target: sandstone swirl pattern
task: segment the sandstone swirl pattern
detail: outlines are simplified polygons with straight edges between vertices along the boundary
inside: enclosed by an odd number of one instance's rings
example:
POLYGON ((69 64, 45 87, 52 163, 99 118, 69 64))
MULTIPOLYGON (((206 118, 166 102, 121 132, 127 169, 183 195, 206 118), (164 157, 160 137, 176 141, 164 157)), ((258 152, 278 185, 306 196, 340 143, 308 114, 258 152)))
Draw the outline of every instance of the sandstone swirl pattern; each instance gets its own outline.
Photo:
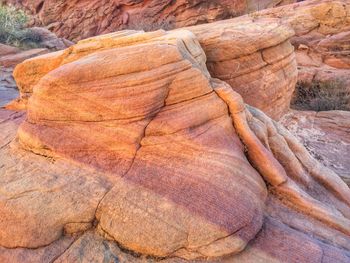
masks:
POLYGON ((254 237, 261 227, 263 204, 266 197, 266 188, 258 173, 252 168, 243 153, 243 146, 235 133, 225 104, 213 90, 213 85, 205 66, 205 56, 194 36, 186 31, 167 34, 161 31, 153 33, 126 32, 95 40, 86 40, 74 47, 77 51, 64 58, 71 61, 45 75, 37 84, 28 105, 26 122, 21 126, 18 134, 20 143, 26 148, 43 155, 57 154, 111 173, 122 178, 118 182, 103 200, 97 212, 100 227, 126 247, 139 252, 156 256, 182 255, 186 257, 217 256, 242 250, 248 241, 254 237), (92 53, 105 41, 110 42, 110 47, 104 51, 92 53), (112 48, 121 44, 125 41, 134 41, 126 47, 112 48), (90 48, 84 52, 84 46, 90 48))
POLYGON ((170 29, 211 22, 241 15, 251 11, 264 9, 264 8, 296 2, 296 0, 213 0, 209 1, 203 0, 178 0, 174 1, 166 0, 83 0, 0 0, 0 3, 13 4, 27 11, 33 15, 33 23, 38 26, 44 26, 49 28, 57 34, 58 36, 73 40, 78 40, 97 35, 104 34, 124 29, 134 29, 150 31, 160 29, 170 29))
MULTIPOLYGON (((330 262, 335 259, 342 263, 350 261, 350 189, 335 173, 318 163, 287 130, 256 108, 246 105, 234 86, 211 76, 206 67, 206 57, 213 58, 208 46, 201 33, 181 30, 170 32, 158 31, 150 33, 124 31, 82 41, 67 50, 28 60, 17 67, 16 76, 22 90, 28 93, 27 116, 20 126, 15 141, 13 129, 24 117, 18 113, 1 111, 1 124, 5 132, 1 139, 1 155, 0 214, 0 244, 4 260, 17 259, 29 254, 33 261, 56 260, 64 263, 99 258, 100 262, 118 255, 117 244, 126 249, 158 260, 171 261, 174 256, 184 260, 205 259, 222 262, 286 262, 330 262)), ((289 32, 287 28, 281 42, 273 42, 293 60, 288 41, 289 32)), ((261 47, 252 47, 249 51, 243 50, 241 57, 256 53, 261 47)), ((222 55, 226 51, 230 59, 235 59, 232 49, 221 49, 222 55)), ((275 52, 266 46, 266 54, 275 52)), ((143 258, 133 257, 135 263, 143 258)))
MULTIPOLYGON (((194 33, 203 48, 207 58, 207 66, 211 75, 227 82, 242 96, 247 103, 260 109, 276 120, 288 111, 292 95, 297 79, 296 61, 293 47, 288 40, 294 34, 293 30, 286 26, 280 24, 279 20, 268 18, 253 22, 252 18, 246 17, 242 19, 235 19, 218 22, 207 25, 186 28, 194 33)), ((88 40, 80 41, 78 45, 69 49, 31 60, 26 63, 21 64, 15 69, 14 74, 21 93, 22 102, 25 104, 33 88, 44 75, 56 68, 88 54, 114 47, 130 45, 134 41, 135 37, 126 40, 112 41, 106 36, 101 37, 98 43, 93 44, 88 40)), ((135 31, 125 31, 120 35, 135 33, 135 31)), ((205 61, 203 57, 199 62, 204 67, 205 61)), ((148 33, 148 37, 155 35, 160 33, 148 33)), ((201 51, 196 51, 195 56, 200 56, 201 51)), ((146 40, 135 40, 138 42, 146 40)))

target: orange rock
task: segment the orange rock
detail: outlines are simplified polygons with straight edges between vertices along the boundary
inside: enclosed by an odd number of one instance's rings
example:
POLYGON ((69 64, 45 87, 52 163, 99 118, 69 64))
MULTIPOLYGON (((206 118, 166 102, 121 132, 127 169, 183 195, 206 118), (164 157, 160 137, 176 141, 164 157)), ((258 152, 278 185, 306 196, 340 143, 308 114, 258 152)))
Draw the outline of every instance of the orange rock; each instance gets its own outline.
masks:
MULTIPOLYGON (((206 54, 197 50, 195 56, 208 57, 207 66, 212 76, 227 81, 236 91, 242 95, 246 102, 261 109, 273 118, 277 119, 287 112, 297 78, 296 62, 292 47, 288 40, 294 33, 288 27, 279 25, 278 21, 273 19, 264 19, 253 23, 251 19, 234 19, 207 25, 187 28, 196 35, 206 54)), ((135 31, 124 31, 104 36, 97 40, 84 40, 65 51, 61 51, 27 61, 17 66, 14 72, 15 77, 24 103, 30 95, 33 88, 44 75, 58 67, 92 53, 110 48, 136 44, 142 42, 147 42, 154 38, 161 36, 161 31, 146 34, 142 37, 138 37, 143 33, 135 31)), ((182 34, 180 30, 177 34, 182 34)), ((203 59, 200 63, 204 64, 203 59)))
POLYGON ((172 1, 165 1, 153 0, 149 1, 141 0, 120 0, 110 1, 106 0, 92 1, 74 0, 58 2, 54 0, 24 0, 20 1, 14 0, 3 0, 4 3, 14 4, 26 9, 34 15, 33 24, 47 26, 59 36, 73 40, 78 40, 97 35, 104 34, 124 29, 133 29, 149 31, 160 29, 170 29, 216 21, 244 14, 244 13, 284 4, 294 2, 297 0, 223 0, 207 1, 203 0, 195 1, 182 0, 172 1))
MULTIPOLYGON (((350 235, 350 190, 336 174, 318 163, 291 134, 256 108, 245 105, 241 96, 225 82, 212 78, 206 68, 206 56, 194 34, 184 29, 171 32, 160 31, 151 33, 128 31, 84 40, 67 50, 30 60, 20 65, 16 71, 22 70, 22 76, 30 76, 26 71, 36 70, 36 82, 28 101, 26 118, 19 128, 16 140, 12 142, 14 135, 13 117, 6 115, 1 125, 4 129, 0 166, 7 172, 1 176, 0 193, 0 246, 6 255, 26 253, 40 258, 39 246, 55 254, 63 262, 75 261, 78 254, 86 260, 100 259, 102 255, 124 255, 117 249, 116 242, 125 248, 141 254, 164 258, 177 257, 185 260, 228 257, 232 262, 243 258, 251 262, 276 258, 281 261, 295 259, 284 250, 274 253, 278 246, 291 246, 291 250, 304 260, 317 259, 323 254, 348 259, 350 235), (69 249, 63 244, 55 248, 55 244, 69 235, 77 239, 69 249), (300 216, 300 221, 286 220, 286 215, 300 216), (32 255, 26 250, 22 251, 17 247, 32 248, 32 255), (307 239, 307 249, 303 250, 302 239, 307 239)), ((265 61, 273 63, 273 58, 280 54, 276 50, 290 50, 285 38, 281 43, 276 32, 275 45, 262 51, 265 61)), ((262 47, 258 44, 250 50, 248 54, 262 47)))
POLYGON ((297 60, 299 68, 299 81, 304 82, 311 82, 313 79, 322 81, 327 78, 333 81, 340 81, 345 82, 345 89, 350 89, 350 62, 349 58, 350 54, 350 3, 346 0, 329 1, 329 0, 310 0, 288 6, 265 10, 254 14, 254 18, 279 18, 283 24, 288 24, 295 30, 296 36, 291 39, 292 42, 297 49, 297 60), (308 49, 299 49, 301 44, 308 49))
POLYGON ((272 118, 278 119, 289 110, 290 102, 297 78, 296 59, 295 61, 294 49, 288 39, 294 35, 293 30, 280 24, 278 20, 270 19, 264 19, 257 21, 253 21, 250 17, 240 18, 213 23, 209 25, 204 25, 188 28, 196 35, 206 54, 208 59, 207 63, 208 69, 212 76, 225 81, 230 84, 232 88, 242 96, 245 102, 264 111, 272 118))
POLYGON ((69 54, 75 60, 63 65, 44 76, 35 87, 28 104, 27 120, 20 128, 18 135, 21 145, 37 154, 62 156, 124 178, 118 181, 102 202, 97 214, 101 228, 127 248, 143 253, 158 256, 176 255, 187 258, 206 256, 214 257, 239 252, 259 230, 262 222, 262 209, 266 189, 261 179, 245 158, 241 144, 232 127, 225 103, 214 94, 209 76, 204 66, 205 56, 193 34, 185 31, 170 33, 137 34, 119 38, 115 37, 116 44, 112 43, 113 37, 98 38, 80 43, 72 49, 80 50, 87 42, 91 50, 102 41, 112 44, 108 49, 90 54, 88 49, 85 53, 69 54), (114 48, 130 40, 130 46, 114 48), (157 207, 159 218, 155 218, 152 210, 157 207), (190 156, 195 158, 189 163, 185 160, 190 156), (160 35, 151 40, 152 34, 160 35), (125 222, 125 217, 134 219, 125 222), (139 208, 150 207, 150 211, 139 208), (234 202, 238 206, 231 209, 234 202), (142 56, 143 63, 138 62, 142 56), (137 39, 143 40, 138 44, 137 39))
POLYGON ((265 87, 276 88, 279 80, 288 79, 279 72, 285 65, 293 75, 296 71, 293 49, 288 41, 293 32, 273 19, 256 19, 246 18, 212 24, 212 31, 204 30, 203 26, 169 32, 159 31, 149 33, 125 31, 84 40, 66 50, 26 61, 16 68, 15 75, 21 89, 29 97, 25 121, 23 114, 0 110, 0 215, 0 259, 19 261, 23 256, 37 262, 54 259, 60 262, 120 260, 126 262, 190 262, 195 259, 217 262, 318 262, 322 260, 345 262, 350 261, 350 189, 338 175, 318 162, 289 131, 256 108, 245 104, 245 97, 236 92, 236 87, 217 79, 212 78, 210 74, 228 72, 235 60, 244 65, 241 75, 235 76, 243 82, 253 69, 270 72, 270 78, 276 80, 265 87), (16 129, 23 120, 16 135, 16 129))

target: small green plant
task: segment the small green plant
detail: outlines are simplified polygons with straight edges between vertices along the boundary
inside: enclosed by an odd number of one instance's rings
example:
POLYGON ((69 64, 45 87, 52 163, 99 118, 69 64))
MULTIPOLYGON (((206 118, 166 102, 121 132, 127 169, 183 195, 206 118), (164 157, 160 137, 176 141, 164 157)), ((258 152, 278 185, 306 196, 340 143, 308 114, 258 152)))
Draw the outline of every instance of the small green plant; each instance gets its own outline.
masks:
POLYGON ((336 110, 343 110, 350 111, 350 90, 346 86, 343 81, 337 80, 339 81, 327 81, 323 82, 317 81, 310 83, 299 82, 296 87, 296 88, 292 102, 292 107, 296 109, 305 110, 323 111, 336 110))
POLYGON ((28 15, 23 11, 16 8, 12 6, 8 6, 0 4, 0 43, 2 43, 26 49, 27 48, 34 48, 38 46, 41 40, 40 35, 36 35, 31 31, 26 28, 26 25, 29 19, 28 15))

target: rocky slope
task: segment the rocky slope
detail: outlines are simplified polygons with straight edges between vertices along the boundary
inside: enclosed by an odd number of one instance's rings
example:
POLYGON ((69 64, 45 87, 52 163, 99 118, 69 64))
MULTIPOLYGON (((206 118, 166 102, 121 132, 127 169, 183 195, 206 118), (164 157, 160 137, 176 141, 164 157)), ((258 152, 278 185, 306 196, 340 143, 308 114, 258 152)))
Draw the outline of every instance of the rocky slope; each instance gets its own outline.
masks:
MULTIPOLYGON (((214 42, 219 55, 227 54, 228 61, 251 54, 274 58, 274 52, 258 52, 261 48, 258 39, 239 55, 237 50, 227 48, 232 41, 238 41, 232 33, 249 28, 249 24, 245 19, 240 26, 229 26, 232 21, 213 24, 213 34, 233 39, 220 46, 222 37, 212 38, 202 32, 202 27, 181 31, 144 33, 137 31, 125 31, 85 40, 66 50, 28 60, 17 67, 16 80, 31 93, 27 105, 27 116, 11 111, 1 110, 1 124, 3 132, 1 136, 0 235, 1 257, 5 261, 26 257, 27 261, 38 262, 112 261, 137 262, 209 260, 223 262, 335 262, 348 262, 350 258, 350 189, 333 171, 318 163, 288 131, 256 108, 245 105, 241 96, 227 83, 211 77, 206 65, 206 58, 213 58, 210 39, 214 42), (222 27, 222 36, 214 29, 222 27)), ((278 33, 284 26, 268 28, 272 20, 263 19, 252 28, 264 38, 267 31, 271 32, 268 39, 283 50, 288 50, 288 28, 285 35, 278 33)))
POLYGON ((142 29, 148 31, 155 30, 160 28, 169 29, 210 22, 244 14, 245 13, 273 6, 294 2, 294 0, 224 0, 207 1, 201 0, 178 0, 174 1, 166 0, 115 0, 111 1, 107 0, 100 1, 72 0, 66 1, 44 0, 1 0, 0 3, 8 3, 23 7, 32 13, 35 17, 35 25, 46 26, 59 36, 73 40, 77 40, 96 35, 108 33, 123 29, 142 29))

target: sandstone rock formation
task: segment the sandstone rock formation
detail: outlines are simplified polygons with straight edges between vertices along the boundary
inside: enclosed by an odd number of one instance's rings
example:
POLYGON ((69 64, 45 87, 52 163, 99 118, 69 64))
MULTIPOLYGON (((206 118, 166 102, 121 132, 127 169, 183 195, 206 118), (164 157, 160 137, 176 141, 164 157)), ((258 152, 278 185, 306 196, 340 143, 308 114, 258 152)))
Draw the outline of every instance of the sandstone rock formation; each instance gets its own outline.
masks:
POLYGON ((0 99, 0 107, 4 106, 11 101, 17 97, 18 97, 18 92, 17 87, 12 75, 14 66, 20 63, 29 58, 42 54, 49 52, 47 49, 34 49, 22 52, 20 49, 11 46, 0 44, 0 90, 1 94, 0 99))
POLYGON ((148 31, 159 29, 170 29, 198 24, 211 22, 228 18, 256 10, 278 5, 294 2, 294 0, 221 0, 208 1, 200 0, 195 1, 183 0, 170 1, 168 0, 153 0, 149 1, 141 0, 113 0, 115 1, 102 0, 87 1, 81 0, 67 0, 58 2, 54 0, 1 0, 0 3, 14 4, 26 9, 35 16, 35 24, 41 26, 47 26, 58 35, 65 38, 73 40, 78 40, 96 35, 108 33, 123 29, 140 29, 148 31))
POLYGON ((245 17, 213 23, 209 25, 203 25, 188 28, 196 35, 207 56, 207 66, 209 71, 213 77, 221 79, 228 83, 244 98, 245 102, 264 111, 271 117, 278 119, 288 111, 291 99, 297 79, 296 63, 294 49, 289 40, 294 34, 293 30, 280 24, 278 20, 270 19, 263 19, 253 22, 251 18, 245 17))
MULTIPOLYGON (((16 75, 21 86, 32 92, 27 105, 27 115, 15 138, 15 129, 23 119, 23 114, 1 110, 3 134, 1 138, 0 169, 0 246, 3 259, 19 259, 25 256, 33 261, 57 260, 57 262, 92 261, 119 260, 123 261, 160 260, 171 262, 173 257, 185 260, 204 259, 221 262, 350 262, 350 189, 334 172, 317 162, 288 131, 256 108, 244 104, 242 97, 227 83, 211 77, 206 67, 206 57, 211 58, 210 48, 201 39, 200 27, 194 34, 186 30, 169 32, 161 31, 146 33, 135 31, 124 31, 81 41, 70 49, 32 59, 19 66, 22 74, 16 75), (126 255, 118 249, 117 244, 124 249, 155 259, 126 255)), ((234 60, 234 49, 226 49, 228 42, 216 50, 234 60)), ((276 33, 275 44, 283 50, 289 50, 286 32, 281 46, 276 33)), ((257 44, 244 52, 256 53, 262 47, 257 44)), ((272 58, 275 51, 268 49, 267 61, 272 58)), ((223 23, 226 32, 230 32, 223 23)))
POLYGON ((6 55, 0 57, 0 66, 3 67, 9 68, 13 67, 27 59, 40 55, 44 54, 49 52, 49 50, 45 48, 35 48, 37 49, 32 49, 24 51, 21 51, 14 53, 6 55))
POLYGON ((350 153, 350 112, 346 111, 328 111, 324 112, 302 111, 293 111, 283 117, 282 123, 306 145, 307 149, 321 162, 325 165, 338 173, 349 186, 350 184, 350 165, 348 153, 350 153))
POLYGON ((315 81, 325 82, 328 81, 343 81, 344 87, 350 91, 350 44, 350 2, 346 0, 335 0, 337 1, 324 0, 320 1, 316 0, 310 0, 304 2, 282 7, 266 10, 253 14, 254 18, 269 17, 279 18, 283 23, 291 26, 296 31, 296 36, 291 40, 296 49, 296 55, 299 71, 299 80, 308 83, 315 81))
POLYGON ((0 100, 0 107, 4 106, 18 97, 19 93, 15 82, 12 76, 12 69, 10 68, 6 68, 0 67, 0 95, 1 93, 0 100))
MULTIPOLYGON (((279 118, 288 111, 297 78, 296 60, 293 47, 288 40, 294 34, 292 30, 280 24, 278 20, 272 19, 262 19, 253 23, 251 18, 247 17, 243 19, 227 20, 206 25, 187 28, 195 34, 207 56, 207 67, 212 76, 227 82, 241 95, 247 103, 262 110, 275 119, 279 118)), ((65 64, 82 56, 103 49, 127 45, 122 41, 111 41, 109 37, 102 37, 99 44, 92 45, 90 39, 81 41, 75 46, 63 52, 54 53, 46 56, 33 59, 19 65, 14 72, 21 95, 24 104, 32 92, 33 88, 44 75, 61 65, 65 64)))
MULTIPOLYGON (((54 34, 48 30, 44 28, 39 28, 35 27, 26 29, 28 34, 35 35, 37 48, 28 49, 22 50, 22 49, 3 44, 0 43, 0 90, 1 94, 0 99, 0 107, 2 107, 18 96, 18 90, 15 82, 12 75, 14 67, 25 60, 44 54, 48 53, 51 51, 55 51, 67 48, 74 43, 65 39, 59 38, 54 34)), ((20 104, 22 103, 14 102, 7 107, 10 108, 17 107, 17 109, 21 109, 26 106, 20 104)))

